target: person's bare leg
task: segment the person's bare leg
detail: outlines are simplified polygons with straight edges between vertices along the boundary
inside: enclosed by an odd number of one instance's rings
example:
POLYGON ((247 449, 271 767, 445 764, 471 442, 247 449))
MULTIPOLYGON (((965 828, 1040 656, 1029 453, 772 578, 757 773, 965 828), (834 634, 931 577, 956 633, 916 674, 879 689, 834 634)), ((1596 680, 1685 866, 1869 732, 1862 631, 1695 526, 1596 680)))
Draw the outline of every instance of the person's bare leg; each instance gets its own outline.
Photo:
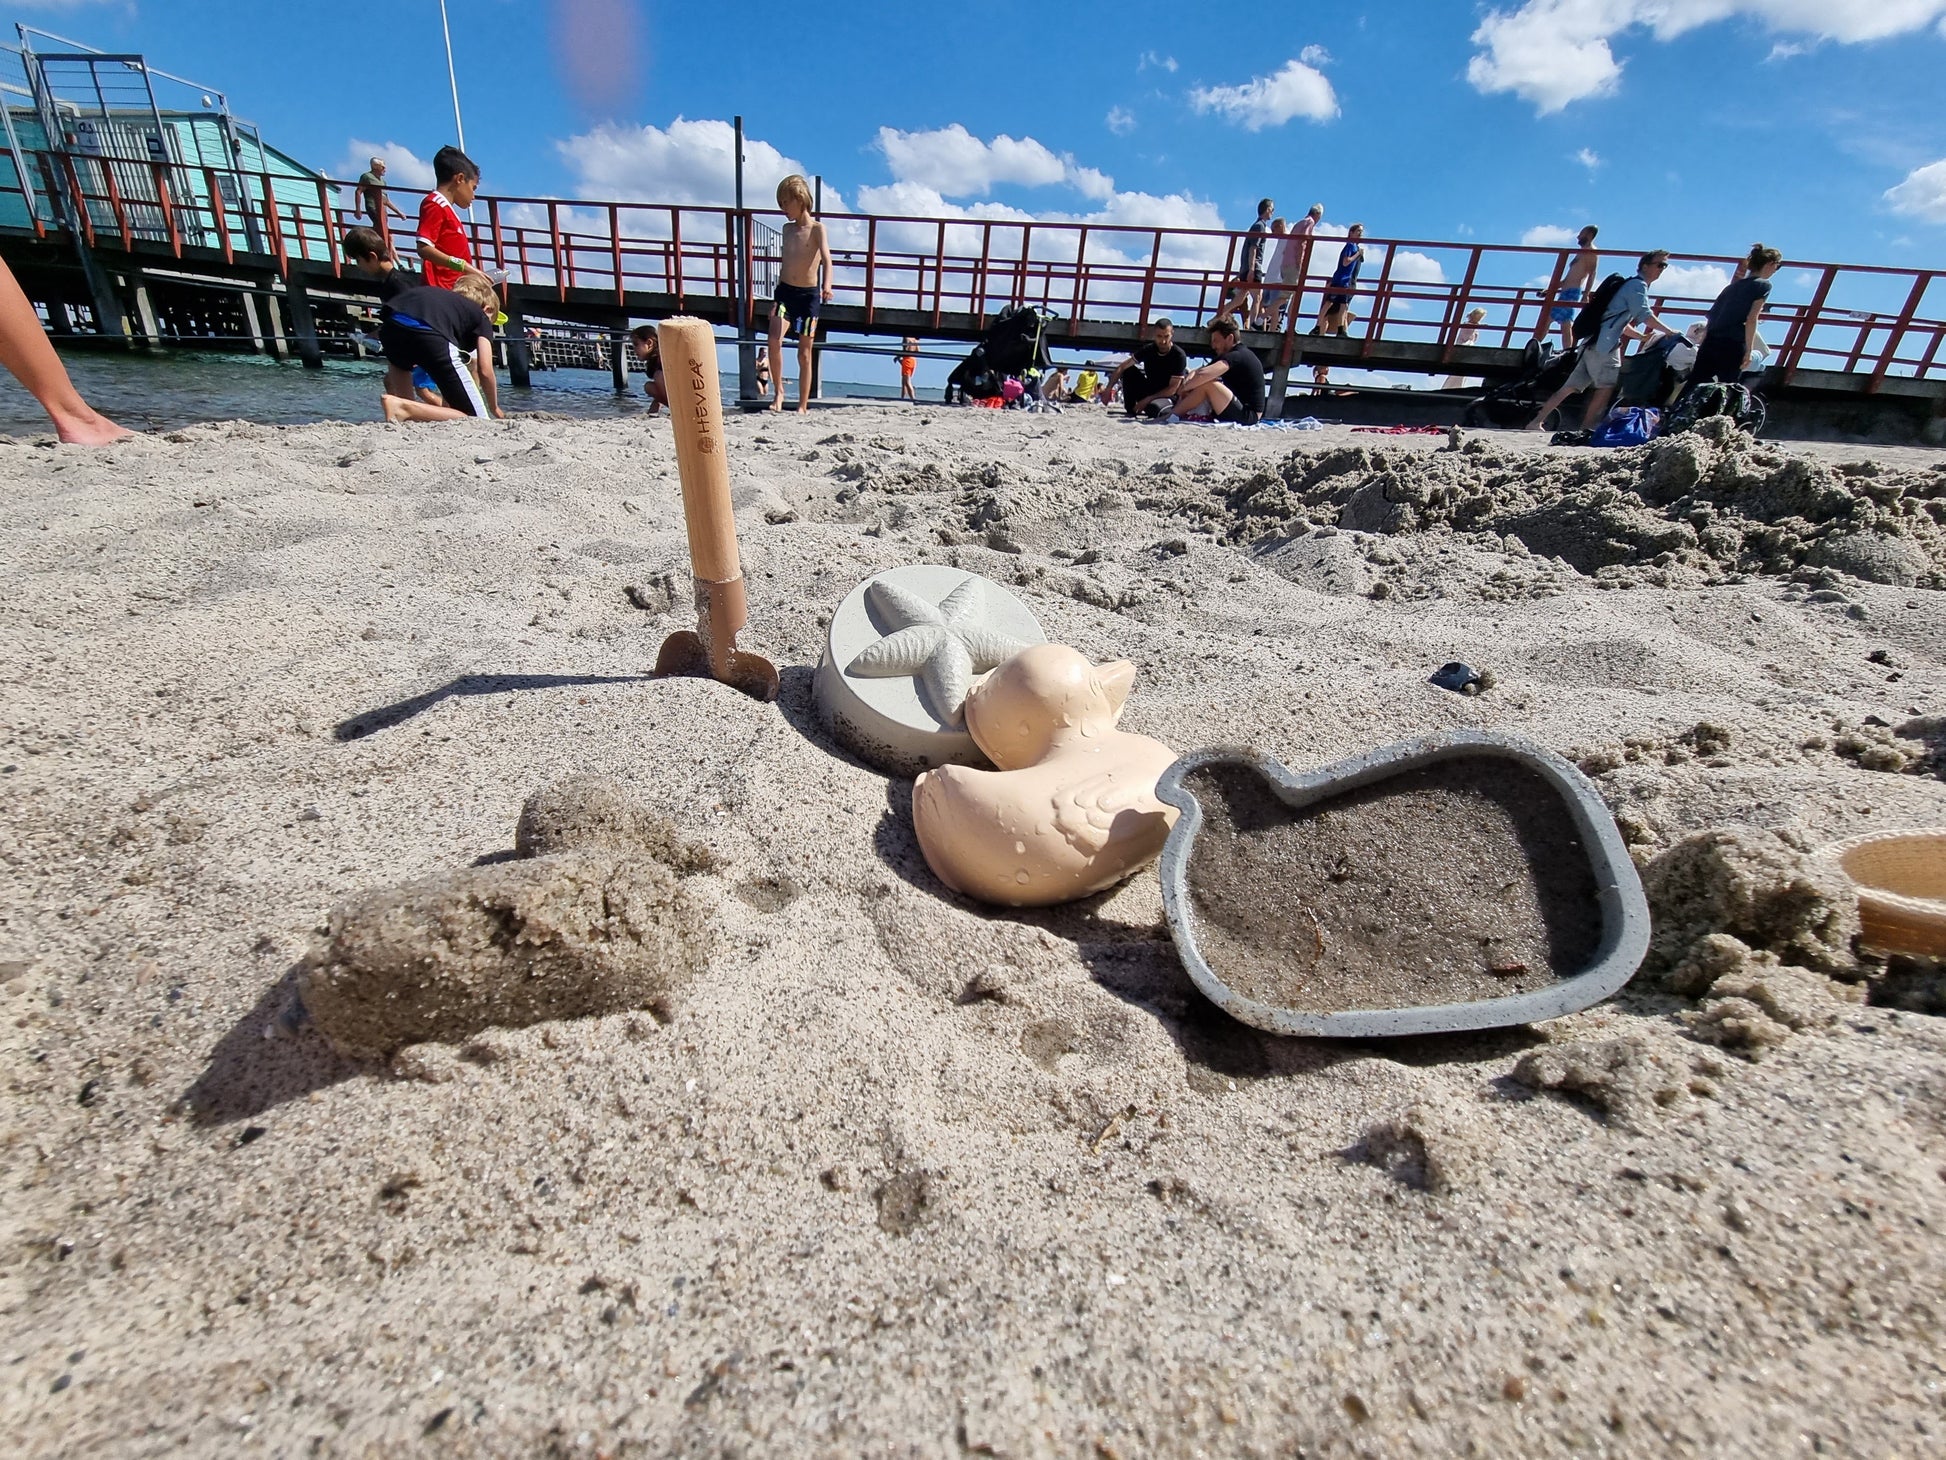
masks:
POLYGON ((773 412, 783 411, 784 389, 785 384, 782 374, 782 348, 785 329, 785 322, 781 311, 774 307, 770 316, 769 347, 769 359, 771 363, 771 403, 768 409, 773 412))
POLYGON ((1595 389, 1591 395, 1587 409, 1584 413, 1583 429, 1591 430, 1602 419, 1616 390, 1616 386, 1604 386, 1595 389))
POLYGON ((387 421, 394 423, 475 419, 467 413, 441 405, 430 405, 418 399, 409 399, 387 394, 382 396, 381 403, 387 421))
POLYGON ((800 376, 798 414, 808 414, 813 374, 813 349, 815 341, 816 322, 814 318, 807 321, 801 329, 799 345, 800 376))
POLYGON ((1571 388, 1563 387, 1545 402, 1536 415, 1524 429, 1531 431, 1538 431, 1544 429, 1544 423, 1549 415, 1563 403, 1573 392, 1571 388))
POLYGON ((409 398, 414 394, 410 369, 394 366, 388 362, 384 378, 384 394, 409 398))
POLYGON ((10 268, 0 260, 0 362, 32 394, 48 414, 61 441, 72 445, 105 445, 135 434, 98 413, 80 396, 10 268))

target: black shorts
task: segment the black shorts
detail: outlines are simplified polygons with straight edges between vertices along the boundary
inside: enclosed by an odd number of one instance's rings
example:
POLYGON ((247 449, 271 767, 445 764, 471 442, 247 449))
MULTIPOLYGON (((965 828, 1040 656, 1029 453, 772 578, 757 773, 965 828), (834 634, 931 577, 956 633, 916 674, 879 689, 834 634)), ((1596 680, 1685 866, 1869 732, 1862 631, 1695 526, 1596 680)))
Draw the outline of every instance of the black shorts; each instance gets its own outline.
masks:
POLYGON ((801 334, 805 325, 816 321, 821 311, 821 296, 815 286, 795 286, 780 282, 775 287, 773 315, 780 314, 790 327, 791 334, 801 334))
POLYGON ((1246 407, 1241 400, 1233 397, 1229 405, 1220 413, 1212 417, 1216 422, 1243 425, 1255 425, 1260 419, 1260 413, 1246 407))
POLYGON ((432 331, 413 328, 388 319, 381 324, 379 339, 389 364, 402 369, 422 368, 431 378, 447 406, 472 416, 487 417, 488 410, 473 372, 459 348, 445 337, 432 331))

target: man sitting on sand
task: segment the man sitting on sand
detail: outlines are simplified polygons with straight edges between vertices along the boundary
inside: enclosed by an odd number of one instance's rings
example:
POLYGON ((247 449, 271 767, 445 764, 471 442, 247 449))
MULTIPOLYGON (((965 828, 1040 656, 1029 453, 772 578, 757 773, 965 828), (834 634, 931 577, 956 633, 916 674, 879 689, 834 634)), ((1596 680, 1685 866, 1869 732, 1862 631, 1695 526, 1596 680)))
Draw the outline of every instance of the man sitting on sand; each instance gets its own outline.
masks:
POLYGON ((1265 375, 1262 362, 1252 350, 1240 346, 1237 322, 1227 317, 1218 317, 1208 328, 1214 360, 1185 378, 1173 404, 1173 417, 1182 417, 1206 408, 1214 422, 1252 426, 1260 420, 1265 402, 1265 375))
POLYGON ((404 289, 383 304, 380 338, 389 366, 409 374, 416 367, 429 374, 445 403, 437 406, 392 392, 390 371, 382 405, 387 421, 442 421, 490 415, 501 419, 492 351, 493 315, 498 309, 498 295, 491 282, 478 272, 460 275, 450 290, 425 285, 404 289))
POLYGON ((1129 359, 1116 366, 1109 378, 1109 386, 1121 386, 1127 415, 1138 416, 1152 406, 1159 410, 1172 398, 1188 369, 1187 354, 1174 343, 1172 321, 1163 317, 1154 323, 1152 340, 1138 349, 1129 359))

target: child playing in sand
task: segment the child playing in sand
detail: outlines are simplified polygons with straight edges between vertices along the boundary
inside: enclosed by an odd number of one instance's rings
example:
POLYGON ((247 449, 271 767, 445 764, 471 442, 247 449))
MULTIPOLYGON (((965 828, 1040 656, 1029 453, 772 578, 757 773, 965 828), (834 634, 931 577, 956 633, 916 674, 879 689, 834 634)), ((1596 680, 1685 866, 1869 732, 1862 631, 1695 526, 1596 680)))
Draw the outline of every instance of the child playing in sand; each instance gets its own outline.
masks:
POLYGON ((499 305, 497 290, 482 273, 461 274, 450 290, 424 285, 402 289, 382 306, 380 338, 389 365, 408 374, 415 368, 423 369, 432 379, 445 404, 437 406, 391 391, 391 371, 381 404, 388 422, 439 421, 483 416, 504 417, 498 405, 492 350, 493 317, 499 305))
MULTIPOLYGON (((354 227, 344 235, 343 245, 346 258, 361 275, 375 282, 381 306, 404 290, 422 285, 422 279, 397 265, 379 232, 363 227, 354 227)), ((413 379, 413 372, 392 365, 388 360, 385 382, 385 394, 405 398, 413 397, 417 388, 420 399, 426 399, 432 392, 429 379, 423 385, 413 379)), ((442 403, 436 399, 428 403, 442 403)))
POLYGON ((668 402, 659 347, 659 340, 653 325, 644 323, 631 331, 631 339, 636 358, 644 362, 647 375, 645 390, 649 402, 647 414, 654 415, 668 402))
POLYGON ((782 346, 787 325, 797 332, 800 363, 799 413, 808 413, 811 385, 813 350, 821 303, 831 301, 833 268, 825 228, 812 214, 813 194, 805 177, 792 173, 778 185, 776 198, 788 221, 781 233, 781 265, 770 318, 769 350, 774 373, 771 411, 783 410, 782 346))

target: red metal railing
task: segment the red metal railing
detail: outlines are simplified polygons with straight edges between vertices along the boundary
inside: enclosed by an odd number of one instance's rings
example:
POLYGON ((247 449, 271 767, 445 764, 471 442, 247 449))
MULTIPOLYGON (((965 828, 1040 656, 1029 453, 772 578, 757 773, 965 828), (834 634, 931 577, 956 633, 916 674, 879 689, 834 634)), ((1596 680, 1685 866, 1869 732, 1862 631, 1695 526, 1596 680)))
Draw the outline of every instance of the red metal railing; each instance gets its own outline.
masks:
MULTIPOLYGON (((1060 316, 1054 339, 1113 348, 1126 326, 1168 316, 1187 326, 1205 326, 1233 292, 1242 233, 1089 224, 828 214, 835 303, 857 307, 863 328, 889 332, 951 324, 977 327, 1007 306, 1034 303, 1060 316)), ((293 262, 326 262, 341 275, 341 234, 370 220, 333 199, 353 196, 353 185, 326 180, 54 153, 35 155, 41 179, 0 183, 0 198, 19 197, 28 217, 64 217, 94 245, 219 250, 226 261, 251 256, 287 275, 293 262), (128 195, 146 167, 146 197, 128 195)), ((729 301, 736 274, 731 239, 753 239, 770 210, 494 195, 479 200, 468 225, 477 262, 564 302, 685 309, 705 300, 729 301)), ((1559 328, 1549 320, 1571 254, 1561 249, 1410 239, 1366 239, 1364 269, 1351 295, 1362 359, 1389 368, 1444 372, 1467 343, 1511 348, 1559 328)), ((1868 393, 1889 377, 1946 379, 1946 272, 1822 263, 1790 263, 1778 276, 1760 329, 1785 375, 1814 368, 1853 374, 1868 393)), ((1290 360, 1319 309, 1342 239, 1300 240, 1293 277, 1263 286, 1273 302, 1290 301, 1277 353, 1290 360)), ((1721 256, 1676 254, 1653 302, 1659 317, 1679 329, 1702 316, 1739 261, 1721 256)), ((754 242, 749 276, 761 276, 781 262, 754 242)), ((1601 272, 1632 270, 1633 256, 1608 251, 1601 272)), ((745 276, 746 318, 761 318, 763 303, 745 276)))

